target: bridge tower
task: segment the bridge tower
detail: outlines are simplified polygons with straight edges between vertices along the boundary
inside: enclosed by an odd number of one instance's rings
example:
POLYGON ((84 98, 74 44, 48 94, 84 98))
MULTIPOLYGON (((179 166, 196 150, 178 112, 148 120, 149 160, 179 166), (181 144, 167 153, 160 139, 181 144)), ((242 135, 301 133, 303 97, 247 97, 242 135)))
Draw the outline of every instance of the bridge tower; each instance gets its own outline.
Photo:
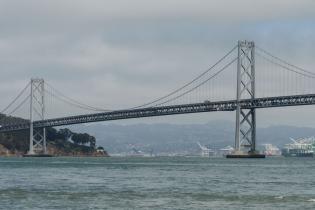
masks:
POLYGON ((250 41, 238 41, 238 52, 237 75, 237 91, 236 98, 237 102, 236 117, 235 143, 235 154, 236 156, 244 154, 247 155, 258 155, 256 151, 256 114, 254 108, 250 109, 245 109, 241 108, 240 100, 245 99, 255 99, 255 46, 254 42, 250 41))
POLYGON ((29 148, 28 155, 34 155, 45 154, 47 153, 46 146, 46 129, 44 128, 34 128, 33 126, 33 122, 35 118, 35 117, 40 120, 44 120, 45 118, 45 96, 44 91, 45 93, 44 81, 43 79, 33 78, 31 80, 30 107, 30 143, 29 148))

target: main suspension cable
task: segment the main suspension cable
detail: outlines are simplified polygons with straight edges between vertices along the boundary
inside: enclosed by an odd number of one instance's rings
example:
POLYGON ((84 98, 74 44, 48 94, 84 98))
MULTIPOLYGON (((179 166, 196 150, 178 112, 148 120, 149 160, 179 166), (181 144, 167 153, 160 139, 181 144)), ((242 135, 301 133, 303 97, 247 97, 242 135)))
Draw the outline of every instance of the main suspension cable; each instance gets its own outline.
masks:
POLYGON ((262 52, 279 61, 280 61, 285 64, 289 66, 297 69, 301 71, 312 75, 313 76, 315 76, 315 73, 307 70, 305 69, 292 64, 291 64, 288 62, 272 54, 258 46, 256 46, 257 49, 262 52))
POLYGON ((26 97, 25 98, 15 109, 8 113, 8 116, 11 115, 21 107, 30 97, 30 95, 29 95, 26 97))
POLYGON ((177 96, 166 101, 159 104, 154 105, 156 106, 159 106, 175 100, 191 92, 204 84, 210 80, 214 78, 226 69, 238 59, 237 57, 232 60, 232 61, 227 64, 217 72, 210 77, 209 78, 198 85, 187 91, 177 96))
POLYGON ((97 112, 101 111, 97 109, 88 108, 84 106, 82 106, 78 104, 65 100, 64 98, 57 95, 47 90, 45 90, 46 93, 55 98, 58 100, 70 105, 81 109, 91 111, 97 112))
POLYGON ((24 95, 24 93, 30 85, 30 82, 28 82, 28 84, 24 87, 26 88, 22 88, 24 89, 13 99, 14 100, 10 102, 1 112, 2 113, 3 113, 8 110, 11 106, 12 105, 20 98, 23 93, 24 95))
POLYGON ((313 78, 314 80, 315 76, 314 74, 314 76, 312 75, 306 74, 293 69, 279 63, 270 59, 263 55, 257 52, 255 52, 255 54, 261 57, 267 61, 287 70, 293 72, 297 74, 302 75, 309 78, 313 78))
POLYGON ((132 108, 130 109, 135 109, 143 107, 150 105, 151 105, 177 93, 193 83, 209 72, 231 54, 238 46, 236 45, 226 54, 213 65, 201 74, 195 78, 191 81, 179 88, 164 96, 156 99, 152 101, 132 108))
MULTIPOLYGON (((44 83, 55 92, 60 95, 59 98, 59 99, 63 98, 63 101, 66 102, 67 100, 73 105, 81 107, 79 108, 84 108, 88 110, 98 111, 107 112, 112 110, 104 109, 100 108, 91 106, 86 104, 84 104, 65 95, 60 91, 55 88, 51 85, 46 82, 44 83)), ((56 97, 58 96, 56 94, 52 94, 56 97)))

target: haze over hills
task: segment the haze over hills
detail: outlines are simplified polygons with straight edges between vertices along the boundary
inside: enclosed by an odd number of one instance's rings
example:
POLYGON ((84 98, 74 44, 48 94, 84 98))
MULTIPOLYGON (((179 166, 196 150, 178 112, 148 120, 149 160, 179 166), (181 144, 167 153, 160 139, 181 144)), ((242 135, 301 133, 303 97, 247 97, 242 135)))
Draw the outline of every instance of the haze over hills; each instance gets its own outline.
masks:
MULTIPOLYGON (((86 132, 96 137, 97 141, 97 145, 101 145, 110 153, 123 153, 131 151, 132 147, 148 152, 152 150, 156 153, 180 153, 185 154, 198 153, 199 148, 196 142, 216 148, 221 148, 229 145, 234 146, 234 122, 226 121, 212 121, 205 124, 147 124, 117 125, 119 124, 102 124, 80 125, 72 126, 71 129, 78 132, 86 132)), ((306 137, 315 135, 315 128, 287 126, 280 125, 278 126, 273 126, 257 129, 257 137, 258 145, 265 143, 271 143, 280 147, 290 142, 289 137, 293 138, 306 137)))

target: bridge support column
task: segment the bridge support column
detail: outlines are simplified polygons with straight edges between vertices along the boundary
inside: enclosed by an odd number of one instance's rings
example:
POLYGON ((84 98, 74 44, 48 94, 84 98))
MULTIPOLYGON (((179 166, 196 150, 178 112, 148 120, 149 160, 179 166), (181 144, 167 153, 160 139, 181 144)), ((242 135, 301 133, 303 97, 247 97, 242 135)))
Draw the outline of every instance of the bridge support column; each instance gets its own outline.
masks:
POLYGON ((35 116, 40 120, 44 120, 45 118, 45 97, 44 80, 42 79, 31 79, 31 83, 30 104, 30 143, 29 148, 28 155, 32 156, 33 155, 42 155, 47 153, 46 144, 46 129, 44 128, 34 128, 33 125, 34 118, 35 116))
POLYGON ((237 93, 236 97, 237 101, 236 118, 235 143, 235 153, 226 157, 264 157, 264 155, 260 155, 256 150, 256 116, 255 109, 242 109, 240 102, 243 99, 255 99, 255 46, 254 42, 242 41, 238 41, 238 53, 237 76, 237 93))

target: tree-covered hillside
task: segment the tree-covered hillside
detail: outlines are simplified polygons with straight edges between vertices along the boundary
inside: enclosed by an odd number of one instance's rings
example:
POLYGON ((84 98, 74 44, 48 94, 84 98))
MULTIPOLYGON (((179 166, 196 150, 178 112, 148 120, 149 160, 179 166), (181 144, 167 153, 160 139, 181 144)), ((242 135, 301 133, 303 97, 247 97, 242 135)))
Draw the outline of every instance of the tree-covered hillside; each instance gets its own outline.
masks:
MULTIPOLYGON (((46 132, 48 151, 61 155, 77 155, 75 154, 82 155, 94 154, 97 150, 96 145, 96 141, 95 137, 90 135, 86 133, 81 133, 73 132, 66 128, 60 129, 58 130, 54 128, 47 128, 46 132)), ((0 144, 11 153, 15 153, 24 154, 28 152, 29 146, 29 130, 25 130, 21 131, 16 131, 8 133, 0 133, 0 144)), ((0 114, 0 124, 10 123, 25 122, 26 120, 20 118, 10 117, 5 116, 0 114)))

